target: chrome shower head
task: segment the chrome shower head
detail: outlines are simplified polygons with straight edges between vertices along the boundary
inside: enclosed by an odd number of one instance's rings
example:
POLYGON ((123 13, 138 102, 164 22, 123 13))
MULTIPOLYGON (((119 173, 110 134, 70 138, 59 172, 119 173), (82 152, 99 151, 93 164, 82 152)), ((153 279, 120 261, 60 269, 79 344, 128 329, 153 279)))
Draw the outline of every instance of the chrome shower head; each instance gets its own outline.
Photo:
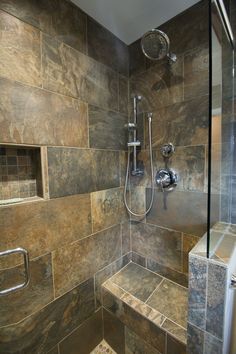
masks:
POLYGON ((177 57, 174 53, 170 53, 170 41, 168 35, 163 32, 157 29, 153 29, 144 34, 141 40, 141 47, 144 54, 148 59, 153 60, 160 60, 167 56, 169 58, 170 62, 174 62, 173 63, 177 61, 177 57))

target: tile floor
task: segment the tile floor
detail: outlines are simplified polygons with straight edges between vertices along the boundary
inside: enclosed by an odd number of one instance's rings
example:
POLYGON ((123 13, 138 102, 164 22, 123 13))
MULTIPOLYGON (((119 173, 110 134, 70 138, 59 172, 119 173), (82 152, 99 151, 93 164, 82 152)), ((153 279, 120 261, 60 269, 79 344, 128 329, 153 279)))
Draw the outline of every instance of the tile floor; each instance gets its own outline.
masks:
POLYGON ((105 340, 102 340, 102 342, 98 344, 98 346, 89 354, 116 354, 116 353, 109 345, 105 340))

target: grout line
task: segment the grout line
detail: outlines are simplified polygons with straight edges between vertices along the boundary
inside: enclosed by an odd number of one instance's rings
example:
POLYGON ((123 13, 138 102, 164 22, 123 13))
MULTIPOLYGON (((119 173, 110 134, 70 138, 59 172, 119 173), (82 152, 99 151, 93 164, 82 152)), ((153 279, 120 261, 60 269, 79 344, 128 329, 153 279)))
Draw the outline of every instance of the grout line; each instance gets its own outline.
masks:
POLYGON ((158 288, 159 290, 160 285, 161 286, 165 279, 162 277, 162 280, 160 282, 150 295, 146 300, 145 303, 146 305, 147 303, 156 291, 158 288))
POLYGON ((53 254, 51 251, 51 257, 52 271, 52 275, 53 289, 54 301, 56 298, 55 285, 55 281, 54 266, 53 254))

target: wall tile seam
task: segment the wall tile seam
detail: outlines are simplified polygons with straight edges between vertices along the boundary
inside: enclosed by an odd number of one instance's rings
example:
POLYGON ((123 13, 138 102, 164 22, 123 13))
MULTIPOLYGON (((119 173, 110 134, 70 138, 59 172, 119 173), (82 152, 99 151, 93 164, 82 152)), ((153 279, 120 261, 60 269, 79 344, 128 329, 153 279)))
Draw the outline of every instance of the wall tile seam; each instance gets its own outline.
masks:
MULTIPOLYGON (((146 262, 151 261, 152 263, 152 261, 171 270, 179 274, 179 275, 183 275, 187 274, 184 272, 180 272, 180 271, 170 267, 163 264, 158 261, 148 257, 136 252, 137 251, 131 251, 137 255, 142 257, 147 260, 146 261, 146 262)), ((138 263, 137 263, 133 261, 132 262, 141 266, 144 268, 148 269, 151 272, 155 274, 157 274, 165 278, 170 281, 183 287, 186 289, 189 289, 184 286, 178 283, 169 279, 169 278, 164 277, 164 276, 159 274, 159 273, 152 270, 148 267, 148 265, 144 267, 138 263)))
MULTIPOLYGON (((73 47, 67 43, 57 38, 53 35, 45 31, 41 28, 34 25, 13 14, 6 10, 4 10, 0 8, 0 12, 7 14, 9 16, 13 17, 22 23, 42 33, 42 35, 46 35, 50 37, 54 40, 82 54, 86 56, 112 71, 128 79, 129 78, 128 74, 127 76, 122 73, 119 72, 119 70, 116 70, 110 66, 98 61, 88 54, 88 48, 87 27, 87 20, 90 16, 82 10, 77 6, 72 3, 71 4, 84 14, 86 18, 85 22, 86 22, 85 28, 86 38, 85 48, 85 52, 84 52, 73 47)), ((121 41, 124 45, 128 48, 128 45, 121 41)), ((105 29, 111 33, 115 36, 115 35, 106 28, 104 27, 105 29)), ((117 37, 116 37, 116 38, 120 39, 117 37)))
MULTIPOLYGON (((147 225, 147 226, 149 225, 160 229, 166 231, 175 232, 173 233, 178 233, 179 235, 179 237, 182 233, 187 235, 197 237, 199 240, 201 237, 195 235, 189 234, 185 233, 187 232, 181 231, 180 231, 173 229, 163 226, 160 226, 156 224, 154 224, 148 221, 146 222, 138 221, 134 221, 135 223, 140 224, 147 225)), ((131 220, 131 232, 132 230, 133 220, 131 220)))
MULTIPOLYGON (((31 317, 35 315, 58 300, 62 297, 67 295, 72 292, 77 288, 79 288, 85 283, 89 281, 87 280, 91 280, 94 278, 92 277, 91 277, 78 284, 71 289, 60 295, 54 299, 50 302, 41 307, 39 310, 34 311, 29 315, 28 315, 19 321, 12 324, 11 324, 4 326, 0 326, 0 330, 6 328, 18 325, 20 324, 31 317)), ((94 310, 95 312, 95 309, 94 310)))

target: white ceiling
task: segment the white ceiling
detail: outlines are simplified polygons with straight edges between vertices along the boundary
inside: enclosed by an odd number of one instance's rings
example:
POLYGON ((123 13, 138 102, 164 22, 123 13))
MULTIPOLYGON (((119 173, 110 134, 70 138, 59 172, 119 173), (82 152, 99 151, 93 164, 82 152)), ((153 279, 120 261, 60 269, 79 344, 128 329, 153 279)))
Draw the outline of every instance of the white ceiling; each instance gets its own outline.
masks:
POLYGON ((145 32, 162 24, 191 6, 198 2, 200 0, 71 0, 85 12, 92 17, 109 30, 124 42, 129 45, 142 36, 145 32))

